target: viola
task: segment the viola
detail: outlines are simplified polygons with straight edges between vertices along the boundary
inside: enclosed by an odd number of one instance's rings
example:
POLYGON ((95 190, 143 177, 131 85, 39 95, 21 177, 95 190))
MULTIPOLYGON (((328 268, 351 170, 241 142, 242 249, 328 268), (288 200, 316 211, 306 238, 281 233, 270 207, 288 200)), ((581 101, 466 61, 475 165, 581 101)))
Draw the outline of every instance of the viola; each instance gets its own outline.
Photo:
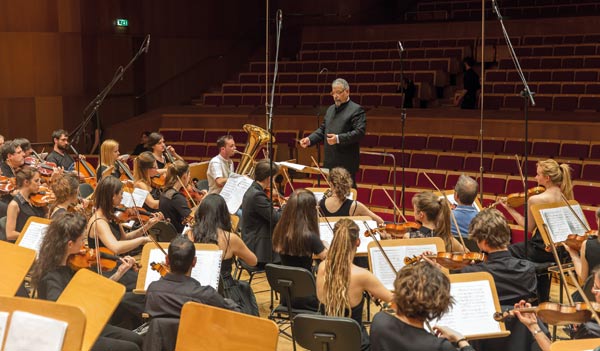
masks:
MULTIPOLYGON (((416 230, 420 230, 421 224, 417 222, 405 222, 403 223, 388 223, 380 226, 374 229, 375 231, 379 232, 383 232, 389 235, 393 238, 403 238, 406 233, 416 230)), ((367 231, 363 234, 367 237, 371 234, 367 231)))
POLYGON ((442 266, 450 270, 459 270, 465 267, 470 264, 485 261, 486 257, 484 253, 474 252, 463 253, 451 252, 438 252, 437 254, 431 255, 426 255, 410 257, 405 257, 404 261, 405 265, 409 265, 418 262, 422 257, 426 257, 436 262, 442 266))
POLYGON ((15 188, 16 182, 16 178, 13 177, 11 178, 4 176, 0 176, 0 194, 8 194, 12 192, 15 188))
POLYGON ((56 200, 56 198, 54 194, 48 187, 44 186, 40 186, 37 193, 31 194, 29 198, 34 207, 43 207, 48 205, 56 200))
POLYGON ((151 269, 158 272, 161 276, 162 277, 164 277, 168 272, 169 274, 170 270, 168 266, 164 263, 160 262, 162 263, 151 262, 150 265, 151 269))
MULTIPOLYGON (((553 302, 542 302, 539 306, 535 307, 516 309, 516 311, 523 312, 531 312, 536 313, 538 317, 545 323, 555 325, 576 324, 580 324, 590 320, 592 315, 592 314, 586 303, 578 302, 573 305, 565 305, 553 302)), ((494 320, 501 322, 513 316, 515 309, 502 312, 496 312, 493 316, 494 320)), ((600 309, 600 304, 592 302, 592 308, 596 311, 600 309)))
MULTIPOLYGON (((519 193, 515 193, 507 195, 506 200, 506 202, 509 206, 514 208, 519 207, 524 205, 525 201, 525 194, 526 193, 523 192, 519 193)), ((537 186, 532 188, 528 189, 527 193, 527 197, 529 197, 543 193, 545 190, 545 188, 541 186, 537 186)))
MULTIPOLYGON (((82 268, 88 268, 92 267, 96 265, 96 251, 93 249, 87 247, 83 247, 78 254, 74 254, 69 256, 68 263, 70 267, 74 270, 78 270, 82 268)), ((101 247, 97 250, 100 252, 100 264, 102 271, 109 271, 113 270, 116 266, 116 261, 120 260, 120 257, 116 256, 112 251, 105 247, 101 247)))
POLYGON ((152 214, 146 211, 142 208, 129 208, 119 207, 115 209, 114 215, 118 223, 125 223, 133 220, 136 221, 141 221, 143 224, 149 221, 152 216, 152 214))
POLYGON ((189 184, 184 188, 183 186, 180 190, 180 194, 181 193, 185 196, 188 203, 188 206, 191 208, 199 204, 202 200, 204 196, 205 195, 199 191, 196 187, 191 184, 189 184))

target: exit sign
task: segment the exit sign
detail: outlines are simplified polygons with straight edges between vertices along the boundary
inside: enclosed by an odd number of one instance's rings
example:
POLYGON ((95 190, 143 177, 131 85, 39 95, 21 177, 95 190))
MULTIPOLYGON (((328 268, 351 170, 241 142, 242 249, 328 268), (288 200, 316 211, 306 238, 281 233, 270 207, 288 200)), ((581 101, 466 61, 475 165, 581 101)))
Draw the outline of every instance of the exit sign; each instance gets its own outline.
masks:
POLYGON ((121 27, 128 27, 128 20, 126 19, 116 19, 116 26, 121 27))

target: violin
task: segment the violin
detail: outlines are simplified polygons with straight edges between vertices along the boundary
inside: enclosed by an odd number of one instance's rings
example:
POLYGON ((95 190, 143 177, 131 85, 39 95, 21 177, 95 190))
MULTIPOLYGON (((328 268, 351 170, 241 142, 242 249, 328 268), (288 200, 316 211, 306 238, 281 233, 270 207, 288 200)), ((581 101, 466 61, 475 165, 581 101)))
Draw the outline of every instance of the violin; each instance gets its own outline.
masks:
POLYGON ((48 187, 44 186, 40 186, 37 193, 31 194, 29 198, 34 207, 43 207, 48 205, 56 200, 56 198, 54 194, 48 187))
POLYGON ((287 202, 287 198, 286 198, 280 194, 280 193, 275 186, 275 192, 271 192, 271 189, 272 188, 268 187, 264 190, 268 198, 272 198, 273 204, 275 206, 282 206, 287 202))
POLYGON ((166 275, 166 274, 170 272, 170 270, 168 266, 164 263, 160 262, 162 263, 151 262, 150 265, 151 269, 158 272, 162 278, 163 277, 166 275))
MULTIPOLYGON (((74 254, 69 256, 68 263, 70 267, 74 270, 78 270, 84 268, 89 268, 96 265, 96 251, 93 249, 87 247, 83 247, 78 254, 74 254)), ((101 247, 97 250, 100 252, 100 264, 102 271, 109 271, 113 270, 116 266, 116 261, 120 260, 120 257, 115 255, 112 251, 105 247, 101 247)))
MULTIPOLYGON (((120 180, 123 181, 132 181, 135 179, 134 178, 128 165, 123 162, 119 157, 115 161, 116 166, 120 169, 120 180)), ((120 157, 128 156, 129 155, 122 155, 120 157)))
POLYGON ((166 173, 161 173, 163 174, 158 174, 150 178, 151 183, 151 187, 160 189, 160 188, 164 187, 166 180, 166 173))
POLYGON ((152 217, 152 213, 146 211, 142 208, 132 208, 117 207, 115 210, 114 215, 118 223, 126 223, 133 220, 142 222, 141 224, 147 223, 150 219, 152 217))
MULTIPOLYGON (((402 223, 388 223, 380 226, 372 230, 379 232, 383 232, 389 235, 393 238, 403 238, 406 233, 416 230, 420 230, 421 224, 417 222, 406 222, 402 223)), ((369 230, 364 233, 365 237, 370 236, 369 230)))
MULTIPOLYGON (((582 243, 588 239, 589 237, 597 235, 597 230, 590 230, 582 234, 569 234, 564 241, 555 243, 557 245, 563 244, 574 250, 578 252, 581 250, 582 243)), ((547 246, 544 250, 551 253, 551 247, 547 246)))
POLYGON ((34 157, 29 156, 24 158, 24 164, 36 168, 42 177, 50 177, 53 173, 55 168, 57 168, 56 163, 52 162, 44 161, 40 159, 37 159, 34 157))
POLYGON ((457 252, 438 252, 437 254, 431 255, 426 255, 409 257, 405 257, 404 261, 405 265, 409 265, 420 261, 421 257, 426 257, 436 262, 442 266, 450 270, 459 270, 471 264, 485 261, 486 257, 484 253, 478 252, 459 253, 457 252))
POLYGON ((7 194, 11 193, 15 188, 16 182, 16 178, 14 177, 10 178, 5 176, 0 176, 0 194, 4 195, 7 194))
MULTIPOLYGON (((515 193, 507 195, 506 200, 506 202, 509 206, 514 208, 519 207, 524 205, 525 199, 525 194, 526 193, 523 192, 519 193, 515 193)), ((545 190, 545 188, 541 186, 537 186, 532 188, 528 189, 527 193, 527 197, 529 197, 543 193, 545 190)))
MULTIPOLYGON (((495 321, 502 322, 509 318, 514 316, 514 311, 525 312, 531 312, 536 313, 538 317, 545 323, 555 325, 580 324, 590 320, 592 316, 592 313, 586 303, 578 302, 573 305, 565 305, 553 302, 544 302, 539 305, 540 306, 534 307, 508 310, 503 312, 496 312, 493 316, 495 321)), ((591 308, 598 311, 600 308, 600 304, 593 302, 591 308)))

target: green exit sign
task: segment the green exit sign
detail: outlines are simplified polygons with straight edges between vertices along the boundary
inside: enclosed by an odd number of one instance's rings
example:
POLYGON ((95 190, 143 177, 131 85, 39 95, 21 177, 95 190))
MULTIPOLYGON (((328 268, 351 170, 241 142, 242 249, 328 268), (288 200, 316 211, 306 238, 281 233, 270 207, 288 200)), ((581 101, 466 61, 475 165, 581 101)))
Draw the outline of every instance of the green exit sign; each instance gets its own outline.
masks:
POLYGON ((121 27, 128 27, 128 21, 127 19, 123 19, 119 18, 121 19, 116 19, 116 26, 121 27))

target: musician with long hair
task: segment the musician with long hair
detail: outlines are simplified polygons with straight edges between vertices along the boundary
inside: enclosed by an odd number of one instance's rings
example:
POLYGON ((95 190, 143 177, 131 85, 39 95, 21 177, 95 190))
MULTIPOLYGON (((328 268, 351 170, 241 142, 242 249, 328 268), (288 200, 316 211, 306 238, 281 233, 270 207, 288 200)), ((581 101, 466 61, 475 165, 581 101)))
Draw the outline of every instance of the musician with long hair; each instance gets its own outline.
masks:
MULTIPOLYGON (((545 250, 545 244, 538 229, 531 209, 533 205, 545 204, 563 202, 563 195, 568 200, 574 199, 570 168, 568 164, 559 164, 553 159, 546 160, 537 162, 535 179, 539 185, 545 188, 544 192, 540 194, 532 196, 528 198, 527 219, 527 228, 524 229, 526 233, 533 232, 532 238, 528 242, 527 250, 525 250, 525 243, 512 244, 509 249, 513 256, 530 260, 534 262, 554 262, 554 257, 552 253, 545 250)), ((538 296, 541 302, 549 300, 550 281, 548 277, 542 275, 538 277, 538 296)), ((525 223, 525 217, 517 210, 509 206, 505 199, 500 204, 505 207, 509 214, 512 216, 519 226, 524 227, 525 223)))
POLYGON ((329 171, 329 181, 331 184, 331 196, 324 197, 320 200, 319 205, 325 217, 356 216, 367 216, 376 221, 378 225, 384 223, 382 218, 370 210, 363 204, 356 200, 347 199, 351 191, 354 182, 349 172, 345 168, 337 167, 329 171))
MULTIPOLYGON (((48 227, 39 251, 39 256, 33 267, 31 281, 33 287, 37 290, 38 298, 52 301, 56 301, 75 274, 75 270, 68 265, 68 260, 71 255, 78 254, 82 248, 85 241, 85 235, 86 219, 79 214, 63 213, 53 220, 48 227)), ((141 350, 143 339, 138 335, 128 330, 110 325, 106 325, 91 350, 113 350, 134 351, 141 350)), ((134 266, 135 260, 127 256, 110 279, 117 281, 134 266)))
POLYGON ((157 211, 159 207, 159 201, 161 192, 159 188, 153 187, 151 179, 159 174, 156 161, 156 160, 150 151, 144 151, 135 158, 133 174, 134 178, 134 187, 148 191, 149 193, 146 198, 143 205, 144 209, 151 212, 157 211))
POLYGON ((26 166, 16 172, 16 185, 17 191, 12 201, 8 204, 6 220, 6 239, 10 241, 16 241, 30 216, 41 217, 45 217, 46 214, 45 207, 38 207, 34 206, 30 199, 30 195, 37 193, 39 190, 41 180, 39 172, 33 167, 26 166))
POLYGON ((172 157, 176 160, 183 160, 183 158, 177 154, 172 146, 167 146, 164 139, 163 135, 159 133, 155 132, 149 135, 147 141, 146 146, 152 153, 156 160, 158 168, 159 173, 163 173, 167 172, 165 166, 169 160, 166 158, 165 153, 168 151, 172 157))
POLYGON ((393 295, 371 272, 352 263, 357 249, 360 244, 359 229, 355 222, 349 219, 341 219, 334 227, 334 236, 325 260, 319 265, 316 282, 318 299, 324 306, 325 315, 343 317, 350 317, 360 324, 362 333, 361 349, 366 351, 369 347, 368 336, 362 322, 362 316, 364 301, 362 294, 366 291, 377 299, 387 302, 393 301, 393 295))
POLYGON ((414 217, 417 222, 421 223, 421 227, 415 232, 406 233, 406 238, 438 237, 442 238, 444 242, 446 252, 465 252, 465 248, 452 236, 450 224, 450 208, 445 198, 441 198, 430 191, 424 191, 414 195, 412 201, 414 212, 414 217))
POLYGON ((53 219, 68 211, 69 207, 76 209, 78 211, 83 208, 78 203, 78 198, 79 180, 73 173, 66 173, 51 183, 51 188, 56 198, 55 202, 50 206, 49 218, 53 219))
POLYGON ((176 160, 174 163, 169 165, 167 169, 167 173, 164 187, 159 202, 159 210, 164 214, 165 218, 169 219, 178 233, 182 233, 184 226, 183 222, 191 214, 191 210, 187 202, 186 197, 180 190, 186 186, 190 180, 189 166, 184 160, 176 160))
POLYGON ((96 177, 98 181, 107 176, 111 175, 119 179, 123 171, 117 164, 116 162, 119 158, 120 160, 119 143, 112 139, 108 139, 102 142, 100 149, 101 157, 101 164, 97 167, 96 172, 96 177))
MULTIPOLYGON (((313 257, 322 260, 326 258, 327 250, 320 237, 315 195, 311 191, 304 189, 296 189, 289 197, 280 219, 274 229, 272 242, 274 251, 279 254, 283 265, 303 268, 312 271, 313 257)), ((307 309, 317 311, 319 303, 316 296, 308 298, 296 299, 292 302, 294 308, 307 309)))
POLYGON ((415 264, 405 266, 399 271, 394 284, 393 302, 396 308, 394 315, 383 311, 376 314, 372 322, 370 339, 372 351, 396 350, 411 351, 433 350, 448 351, 474 351, 473 347, 469 343, 461 334, 445 326, 437 326, 433 328, 436 335, 431 334, 425 330, 424 325, 427 321, 438 319, 448 312, 453 303, 453 299, 450 294, 450 282, 447 276, 440 270, 428 262, 422 261, 415 264))
POLYGON ((255 266, 257 263, 256 255, 248 248, 240 237, 232 232, 232 226, 231 219, 224 198, 217 194, 209 194, 204 198, 195 214, 195 220, 191 231, 187 231, 187 235, 190 240, 197 243, 202 243, 215 244, 223 251, 221 269, 221 284, 219 284, 219 291, 223 296, 231 299, 237 303, 245 313, 258 315, 258 308, 253 292, 249 286, 240 286, 240 282, 233 279, 231 272, 232 270, 233 260, 237 257, 251 266, 255 266))

